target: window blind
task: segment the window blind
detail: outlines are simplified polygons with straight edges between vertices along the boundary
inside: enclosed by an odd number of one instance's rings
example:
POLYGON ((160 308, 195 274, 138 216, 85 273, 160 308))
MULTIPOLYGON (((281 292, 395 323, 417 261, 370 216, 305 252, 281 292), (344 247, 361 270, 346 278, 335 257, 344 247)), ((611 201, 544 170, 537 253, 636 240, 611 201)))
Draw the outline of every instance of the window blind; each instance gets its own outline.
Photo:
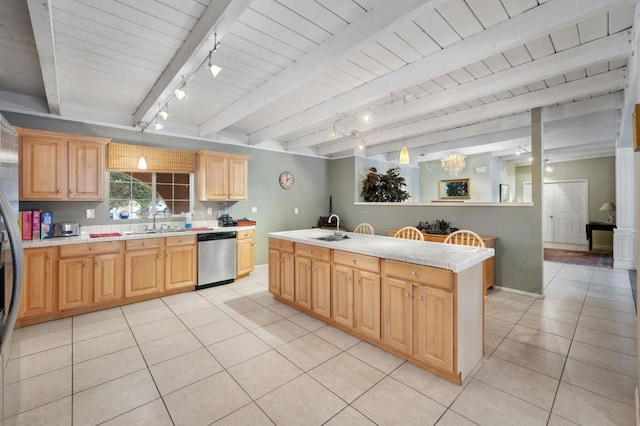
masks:
POLYGON ((194 152, 175 150, 144 146, 124 144, 110 142, 108 150, 108 170, 116 172, 128 172, 141 171, 137 168, 139 157, 144 156, 147 163, 147 172, 184 173, 193 173, 196 169, 196 156, 194 152))

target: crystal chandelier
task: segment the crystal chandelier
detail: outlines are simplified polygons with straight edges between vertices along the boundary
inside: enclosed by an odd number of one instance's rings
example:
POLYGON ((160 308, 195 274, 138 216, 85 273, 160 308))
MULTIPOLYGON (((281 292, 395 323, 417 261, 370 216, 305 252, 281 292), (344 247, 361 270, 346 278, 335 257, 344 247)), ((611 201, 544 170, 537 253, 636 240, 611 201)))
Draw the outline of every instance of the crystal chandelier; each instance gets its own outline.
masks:
POLYGON ((465 168, 465 156, 458 154, 451 154, 441 159, 441 167, 451 175, 456 175, 465 168))

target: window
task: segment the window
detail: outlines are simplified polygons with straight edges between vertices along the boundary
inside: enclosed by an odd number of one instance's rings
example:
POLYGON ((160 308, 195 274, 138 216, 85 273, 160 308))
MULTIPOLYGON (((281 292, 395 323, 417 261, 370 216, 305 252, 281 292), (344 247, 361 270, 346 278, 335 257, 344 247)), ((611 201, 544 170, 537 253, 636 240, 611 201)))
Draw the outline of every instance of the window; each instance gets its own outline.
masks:
POLYGON ((193 210, 192 181, 194 175, 187 173, 119 172, 111 172, 109 184, 109 219, 133 219, 150 218, 157 211, 161 211, 167 216, 184 213, 193 210))

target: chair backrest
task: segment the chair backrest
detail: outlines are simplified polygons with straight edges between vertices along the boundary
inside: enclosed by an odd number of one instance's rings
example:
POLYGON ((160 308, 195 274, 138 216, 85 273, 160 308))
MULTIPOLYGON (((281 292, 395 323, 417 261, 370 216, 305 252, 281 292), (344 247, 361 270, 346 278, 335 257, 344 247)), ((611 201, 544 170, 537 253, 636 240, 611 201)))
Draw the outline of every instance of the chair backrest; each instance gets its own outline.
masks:
POLYGON ((415 240, 424 241, 424 235, 420 230, 416 228, 411 226, 407 226, 402 228, 395 233, 394 238, 398 238, 411 239, 415 240))
POLYGON ((481 247, 485 248, 485 243, 479 235, 472 231, 468 230, 458 230, 448 235, 444 242, 444 243, 464 245, 474 246, 481 247))
POLYGON ((374 229, 371 224, 365 223, 361 223, 354 229, 353 233, 358 233, 372 235, 374 234, 374 229))

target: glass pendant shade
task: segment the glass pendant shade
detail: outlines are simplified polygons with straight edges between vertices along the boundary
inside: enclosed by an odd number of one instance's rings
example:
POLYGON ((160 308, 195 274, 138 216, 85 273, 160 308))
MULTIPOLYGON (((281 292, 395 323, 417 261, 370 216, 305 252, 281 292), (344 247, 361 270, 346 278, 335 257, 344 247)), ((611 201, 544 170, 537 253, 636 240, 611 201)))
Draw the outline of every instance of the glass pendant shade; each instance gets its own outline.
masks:
POLYGON ((408 150, 406 146, 407 145, 403 145, 399 155, 399 160, 397 161, 401 164, 406 164, 410 163, 409 154, 408 150))

